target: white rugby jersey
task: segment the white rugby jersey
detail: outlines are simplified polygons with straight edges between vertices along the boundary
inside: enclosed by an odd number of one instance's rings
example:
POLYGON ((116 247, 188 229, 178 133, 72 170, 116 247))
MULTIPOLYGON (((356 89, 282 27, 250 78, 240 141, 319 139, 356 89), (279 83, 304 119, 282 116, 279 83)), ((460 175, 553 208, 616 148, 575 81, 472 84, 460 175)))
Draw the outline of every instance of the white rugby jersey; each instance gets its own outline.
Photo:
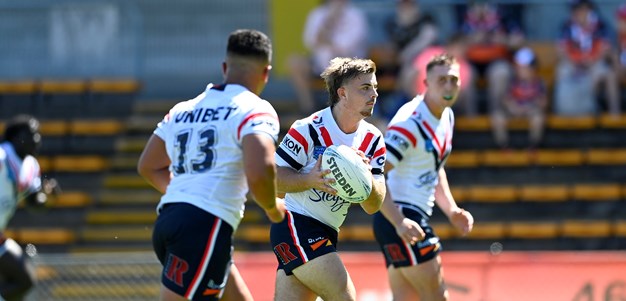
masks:
POLYGON ((452 149, 452 141, 454 122, 453 111, 449 108, 444 109, 441 119, 437 119, 430 111, 420 95, 402 106, 389 123, 385 137, 385 141, 388 154, 387 161, 394 165, 394 169, 388 172, 387 179, 388 188, 394 201, 400 201, 413 204, 421 209, 430 216, 434 205, 434 191, 438 181, 438 170, 444 166, 446 160, 452 149))
MULTIPOLYGON (((345 145, 352 146, 364 152, 370 159, 373 174, 375 178, 383 177, 383 169, 385 161, 385 147, 383 135, 375 126, 363 120, 360 123, 356 132, 348 134, 342 132, 334 120, 330 108, 326 108, 313 114, 307 118, 295 121, 277 149, 275 157, 278 166, 292 168, 297 171, 307 173, 315 166, 317 159, 323 152, 326 146, 335 145, 345 145)), ((303 192, 287 193, 285 197, 286 208, 291 211, 314 218, 338 230, 344 220, 351 203, 337 196, 330 195, 312 188, 303 192)))
POLYGON ((242 138, 249 134, 261 134, 266 135, 276 141, 279 133, 279 121, 276 112, 270 104, 242 86, 233 84, 215 86, 209 83, 205 92, 193 99, 176 104, 158 125, 153 133, 165 141, 167 153, 171 161, 169 169, 173 176, 169 185, 158 206, 157 212, 164 204, 182 202, 189 203, 210 212, 227 222, 236 230, 243 214, 248 187, 243 166, 242 138))
POLYGON ((23 160, 16 154, 12 145, 8 142, 0 143, 0 232, 4 231, 9 221, 14 214, 19 201, 30 194, 39 191, 41 188, 40 167, 37 160, 32 156, 28 155, 23 160))

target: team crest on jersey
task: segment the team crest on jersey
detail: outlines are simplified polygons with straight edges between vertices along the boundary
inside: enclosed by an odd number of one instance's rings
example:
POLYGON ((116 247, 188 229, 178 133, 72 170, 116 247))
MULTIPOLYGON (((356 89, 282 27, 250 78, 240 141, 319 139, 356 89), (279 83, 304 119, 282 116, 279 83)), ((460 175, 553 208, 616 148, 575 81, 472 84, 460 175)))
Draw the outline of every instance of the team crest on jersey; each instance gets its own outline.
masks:
POLYGON ((433 139, 428 139, 426 140, 425 141, 425 150, 428 152, 432 152, 434 150, 434 146, 432 140, 433 139))
POLYGON ((313 153, 313 158, 317 160, 319 157, 319 156, 323 154, 326 148, 325 146, 314 146, 313 153))

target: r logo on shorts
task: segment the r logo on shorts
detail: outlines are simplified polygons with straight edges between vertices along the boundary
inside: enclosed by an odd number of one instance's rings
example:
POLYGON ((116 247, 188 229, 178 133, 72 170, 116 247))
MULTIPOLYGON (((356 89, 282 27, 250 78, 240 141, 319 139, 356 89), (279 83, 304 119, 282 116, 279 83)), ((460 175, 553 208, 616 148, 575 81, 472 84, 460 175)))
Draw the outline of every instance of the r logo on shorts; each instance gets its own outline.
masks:
POLYGON ((279 223, 271 225, 270 238, 274 252, 278 261, 278 269, 283 269, 287 275, 292 275, 292 271, 299 266, 313 259, 332 252, 336 252, 337 237, 338 233, 331 227, 313 218, 289 211, 286 211, 285 219, 279 223))

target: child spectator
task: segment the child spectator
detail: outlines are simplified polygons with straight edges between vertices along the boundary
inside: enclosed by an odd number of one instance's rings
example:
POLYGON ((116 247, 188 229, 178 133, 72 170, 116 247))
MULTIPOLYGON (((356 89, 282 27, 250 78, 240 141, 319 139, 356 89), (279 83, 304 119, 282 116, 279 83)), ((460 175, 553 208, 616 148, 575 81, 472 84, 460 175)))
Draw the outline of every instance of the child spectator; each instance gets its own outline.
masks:
POLYGON ((543 81, 537 74, 537 63, 536 56, 530 48, 525 47, 517 51, 514 56, 514 74, 508 86, 502 105, 496 110, 492 112, 491 119, 492 129, 495 141, 498 146, 504 149, 509 148, 508 123, 509 119, 514 118, 527 118, 529 123, 529 149, 535 149, 540 143, 543 136, 547 103, 547 96, 546 87, 543 81))

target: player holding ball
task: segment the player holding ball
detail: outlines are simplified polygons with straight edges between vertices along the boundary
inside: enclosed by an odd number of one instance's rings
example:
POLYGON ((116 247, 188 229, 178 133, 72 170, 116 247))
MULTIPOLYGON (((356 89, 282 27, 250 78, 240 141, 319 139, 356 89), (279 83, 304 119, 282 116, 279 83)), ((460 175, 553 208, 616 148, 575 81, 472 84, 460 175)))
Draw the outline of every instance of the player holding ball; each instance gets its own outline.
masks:
MULTIPOLYGON (((385 159, 385 149, 383 135, 375 126, 363 120, 371 115, 378 96, 375 65, 371 60, 344 58, 335 58, 321 75, 325 81, 330 103, 328 107, 294 123, 276 151, 277 173, 277 190, 285 195, 286 214, 284 222, 271 225, 270 238, 278 263, 275 296, 275 301, 290 300, 315 300, 318 295, 325 300, 356 300, 356 293, 352 281, 336 251, 338 231, 352 202, 341 197, 342 193, 330 186, 345 179, 347 169, 338 168, 333 171, 333 162, 329 162, 328 169, 321 169, 325 149, 335 145, 344 145, 354 148, 371 167, 370 171, 371 191, 359 204, 367 213, 372 214, 379 210, 385 194, 385 182, 383 174, 385 159)), ((356 182, 347 181, 343 185, 352 185, 356 182)), ((336 158, 342 161, 347 157, 342 155, 336 158)), ((336 166, 351 166, 347 163, 336 166)))
POLYGON ((393 300, 406 300, 439 301, 448 299, 448 293, 444 283, 439 253, 441 249, 440 241, 428 223, 435 202, 453 224, 464 236, 472 230, 473 218, 469 212, 458 207, 451 193, 443 166, 451 151, 451 145, 454 123, 454 116, 450 107, 456 102, 460 85, 459 65, 452 56, 445 54, 433 57, 426 67, 426 91, 424 95, 419 95, 401 107, 389 123, 385 137, 386 145, 389 154, 386 166, 388 192, 380 212, 375 214, 373 226, 376 239, 384 255, 388 271, 388 278, 393 295, 393 300))

